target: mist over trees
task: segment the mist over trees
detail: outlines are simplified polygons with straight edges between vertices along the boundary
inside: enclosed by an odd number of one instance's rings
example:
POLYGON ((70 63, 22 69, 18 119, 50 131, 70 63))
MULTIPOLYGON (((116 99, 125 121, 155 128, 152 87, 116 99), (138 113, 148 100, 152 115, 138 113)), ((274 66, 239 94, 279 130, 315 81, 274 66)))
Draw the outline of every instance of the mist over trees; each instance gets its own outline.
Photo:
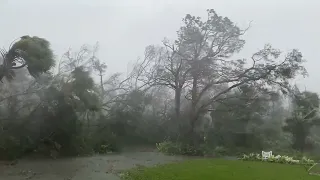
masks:
POLYGON ((303 65, 305 61, 301 52, 297 49, 284 53, 268 44, 248 57, 241 59, 233 58, 245 46, 244 33, 250 33, 250 26, 242 29, 228 18, 219 15, 211 8, 203 19, 189 14, 182 19, 183 24, 177 32, 177 39, 165 39, 158 44, 147 46, 143 58, 137 61, 128 75, 117 73, 108 75, 107 60, 100 59, 95 55, 99 48, 98 44, 93 46, 85 45, 76 51, 69 51, 62 55, 54 55, 49 43, 45 38, 24 36, 14 41, 8 49, 1 49, 0 84, 0 159, 13 159, 29 155, 62 156, 88 155, 94 153, 106 153, 110 151, 120 151, 122 147, 137 145, 154 145, 161 142, 168 149, 180 148, 179 154, 200 155, 208 154, 208 149, 215 151, 224 149, 225 153, 236 153, 248 150, 258 151, 265 149, 307 152, 314 153, 319 151, 319 98, 317 93, 306 91, 300 91, 292 82, 297 76, 306 76, 307 72, 303 65), (96 82, 94 75, 99 75, 96 82))

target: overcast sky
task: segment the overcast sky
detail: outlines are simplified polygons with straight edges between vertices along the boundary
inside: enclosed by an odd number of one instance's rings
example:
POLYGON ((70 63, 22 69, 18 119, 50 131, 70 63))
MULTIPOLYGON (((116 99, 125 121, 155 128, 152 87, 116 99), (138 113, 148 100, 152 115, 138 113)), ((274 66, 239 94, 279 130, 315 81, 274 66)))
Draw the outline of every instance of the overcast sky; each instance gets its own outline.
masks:
POLYGON ((24 35, 37 36, 45 38, 50 41, 57 56, 61 56, 71 46, 75 51, 83 44, 93 44, 99 40, 100 45, 99 58, 108 64, 110 72, 126 72, 128 62, 136 60, 138 56, 142 56, 146 46, 152 44, 160 44, 164 37, 171 39, 175 38, 175 34, 181 24, 181 20, 187 13, 197 16, 204 16, 207 9, 215 9, 219 15, 227 16, 241 27, 246 27, 252 20, 252 26, 245 37, 247 42, 244 49, 240 55, 245 58, 249 58, 252 53, 263 47, 266 42, 286 52, 294 48, 301 50, 307 62, 306 67, 309 73, 309 78, 297 81, 301 87, 320 93, 320 19, 320 0, 199 0, 71 0, 0 0, 0 46, 8 47, 11 41, 24 35))

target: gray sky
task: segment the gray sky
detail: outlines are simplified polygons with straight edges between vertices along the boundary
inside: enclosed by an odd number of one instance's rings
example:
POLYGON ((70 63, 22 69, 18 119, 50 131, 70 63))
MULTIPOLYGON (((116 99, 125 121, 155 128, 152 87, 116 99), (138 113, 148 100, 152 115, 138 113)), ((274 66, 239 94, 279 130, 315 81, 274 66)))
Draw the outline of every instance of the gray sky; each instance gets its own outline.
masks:
POLYGON ((265 43, 269 43, 285 52, 295 48, 301 50, 307 62, 306 67, 309 73, 309 78, 297 81, 301 87, 320 93, 320 84, 316 83, 320 78, 320 21, 319 0, 201 0, 74 0, 0 0, 0 46, 8 47, 11 41, 23 35, 39 36, 48 39, 51 43, 56 55, 60 56, 71 47, 76 50, 83 44, 93 44, 99 40, 100 45, 99 58, 108 64, 110 72, 126 71, 128 63, 135 60, 142 55, 146 46, 152 44, 160 44, 163 37, 173 38, 181 23, 181 19, 188 13, 198 16, 204 16, 207 9, 215 9, 219 15, 227 16, 241 27, 246 27, 251 20, 253 25, 245 37, 247 43, 240 55, 245 58, 249 58, 252 53, 263 47, 265 43))

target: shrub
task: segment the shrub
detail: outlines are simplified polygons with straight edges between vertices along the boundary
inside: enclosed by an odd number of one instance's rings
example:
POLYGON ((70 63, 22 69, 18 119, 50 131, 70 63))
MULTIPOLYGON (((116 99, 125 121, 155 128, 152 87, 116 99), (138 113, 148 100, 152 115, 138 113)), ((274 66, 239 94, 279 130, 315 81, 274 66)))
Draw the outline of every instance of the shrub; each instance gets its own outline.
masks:
POLYGON ((95 153, 104 154, 111 152, 119 152, 121 148, 120 147, 117 136, 113 133, 100 131, 96 131, 98 132, 95 132, 92 138, 93 149, 95 153))
POLYGON ((179 155, 198 156, 213 155, 217 153, 217 154, 224 155, 224 154, 226 151, 226 149, 222 147, 218 147, 215 149, 211 148, 207 145, 206 144, 202 144, 197 147, 194 146, 186 143, 177 142, 173 142, 168 140, 166 140, 160 143, 156 143, 156 146, 159 152, 170 155, 179 155))
POLYGON ((13 160, 22 157, 31 147, 32 149, 32 140, 27 136, 22 136, 4 135, 0 137, 0 160, 13 160))
POLYGON ((12 160, 17 158, 20 157, 23 152, 22 148, 20 146, 20 142, 17 138, 13 137, 4 137, 6 138, 2 138, 2 142, 0 144, 0 159, 3 160, 12 160))
POLYGON ((303 157, 299 160, 295 159, 292 157, 291 157, 284 155, 283 156, 279 155, 274 156, 274 155, 269 158, 265 160, 264 160, 260 154, 256 153, 251 153, 247 155, 245 154, 240 158, 239 159, 246 161, 264 161, 273 163, 290 164, 300 164, 302 165, 311 166, 315 163, 314 160, 307 158, 308 157, 303 157))
POLYGON ((166 140, 160 143, 156 143, 156 146, 159 152, 161 152, 165 154, 172 155, 198 155, 202 153, 200 152, 192 146, 188 144, 184 144, 180 142, 174 142, 166 140))
POLYGON ((164 154, 173 155, 181 154, 182 150, 182 144, 180 143, 175 143, 171 141, 167 140, 164 141, 160 143, 156 143, 156 148, 157 146, 158 151, 164 153, 164 154))
POLYGON ((214 148, 214 154, 217 156, 223 156, 228 155, 228 149, 222 146, 218 146, 214 148))
POLYGON ((108 141, 104 141, 104 142, 99 143, 95 145, 94 150, 95 153, 104 154, 112 152, 118 152, 119 150, 118 146, 115 145, 115 144, 107 142, 108 141))

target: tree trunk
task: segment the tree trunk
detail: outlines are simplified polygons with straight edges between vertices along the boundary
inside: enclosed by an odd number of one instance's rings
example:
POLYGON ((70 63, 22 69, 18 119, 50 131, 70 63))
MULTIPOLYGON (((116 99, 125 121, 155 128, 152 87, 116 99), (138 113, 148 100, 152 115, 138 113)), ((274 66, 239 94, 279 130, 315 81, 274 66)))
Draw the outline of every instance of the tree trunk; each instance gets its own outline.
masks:
POLYGON ((100 83, 101 93, 101 97, 103 97, 104 90, 103 83, 103 76, 101 71, 99 75, 100 77, 100 83))
POLYGON ((177 126, 177 138, 178 140, 182 132, 182 123, 180 117, 181 101, 181 91, 182 89, 177 87, 175 90, 175 108, 174 106, 175 112, 175 122, 177 126))
POLYGON ((188 131, 184 134, 184 142, 190 145, 191 145, 196 148, 201 144, 203 140, 197 132, 196 133, 195 126, 198 118, 195 116, 194 116, 190 118, 190 127, 188 131))
POLYGON ((198 77, 196 73, 198 72, 195 72, 194 76, 193 74, 192 90, 191 94, 192 96, 191 109, 190 114, 191 112, 190 116, 191 120, 190 118, 191 131, 193 132, 195 127, 196 122, 198 118, 197 115, 198 117, 196 110, 197 112, 197 99, 198 83, 198 77))
POLYGON ((181 100, 181 88, 176 88, 175 91, 175 114, 178 122, 179 120, 180 122, 180 116, 181 100))
POLYGON ((189 140, 189 142, 193 144, 194 146, 198 146, 200 142, 199 139, 197 132, 195 131, 196 123, 199 117, 198 116, 197 108, 198 82, 198 76, 196 71, 194 75, 193 74, 192 92, 191 91, 192 98, 190 114, 190 118, 189 120, 190 124, 190 128, 186 135, 189 140))

